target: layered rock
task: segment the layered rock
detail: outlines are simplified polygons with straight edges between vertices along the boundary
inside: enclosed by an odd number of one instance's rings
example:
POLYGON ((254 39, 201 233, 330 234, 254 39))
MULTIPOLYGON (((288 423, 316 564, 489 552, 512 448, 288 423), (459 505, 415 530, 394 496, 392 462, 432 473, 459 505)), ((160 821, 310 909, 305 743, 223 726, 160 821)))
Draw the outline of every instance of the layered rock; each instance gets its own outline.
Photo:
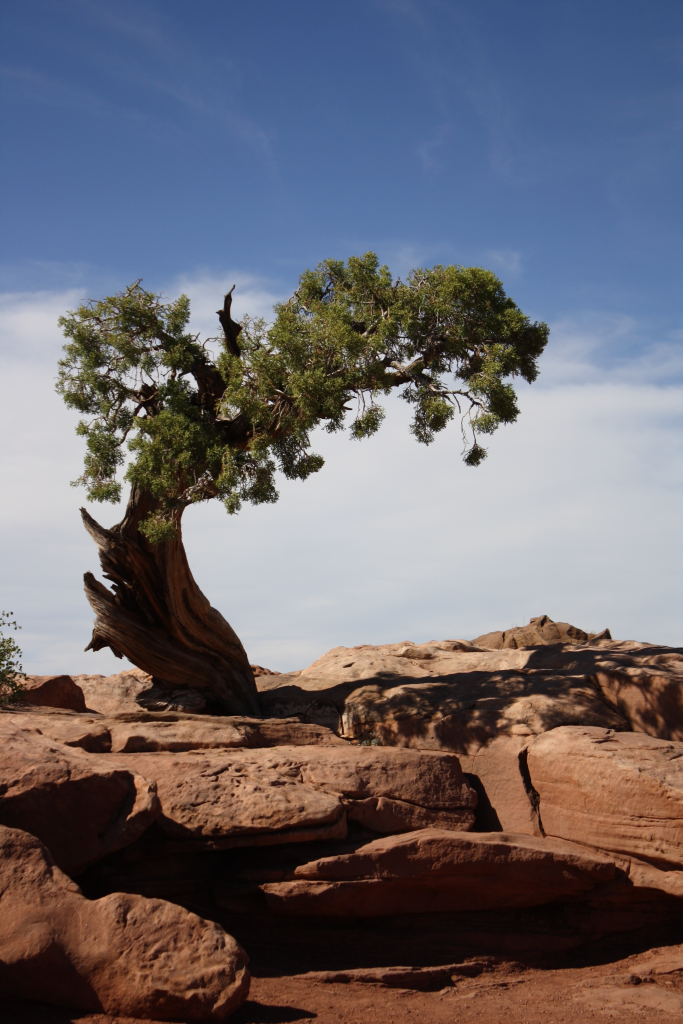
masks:
POLYGON ((45 843, 60 868, 70 874, 78 873, 95 860, 137 839, 159 815, 161 810, 154 783, 141 775, 134 768, 105 762, 106 755, 97 755, 44 737, 39 729, 29 726, 33 716, 0 714, 0 824, 30 832, 45 843))
POLYGON ((89 713, 79 714, 37 708, 3 712, 2 720, 7 728, 13 722, 18 729, 28 730, 65 744, 98 753, 112 752, 135 753, 162 751, 176 752, 206 749, 255 748, 283 745, 337 745, 345 748, 347 744, 329 730, 317 725, 301 723, 296 719, 255 719, 235 717, 214 717, 175 713, 128 712, 110 716, 89 713))
POLYGON ((432 828, 397 836, 385 837, 357 845, 355 849, 306 861, 280 871, 280 878, 275 880, 273 868, 242 870, 240 879, 217 888, 217 901, 228 908, 251 897, 255 911, 261 901, 271 913, 310 916, 360 917, 532 907, 562 898, 580 897, 615 878, 615 865, 609 857, 560 840, 502 834, 457 833, 432 828))
POLYGON ((537 794, 540 818, 545 834, 632 857, 666 871, 683 869, 683 743, 661 740, 643 734, 582 727, 562 727, 539 737, 529 746, 527 763, 531 782, 537 794))
POLYGON ((466 830, 472 827, 477 796, 463 775, 457 758, 447 754, 343 745, 262 748, 209 752, 130 754, 102 759, 129 766, 155 780, 162 809, 158 824, 170 837, 211 841, 215 847, 301 842, 346 836, 347 816, 378 832, 395 832, 438 824, 443 828, 466 830))
POLYGON ((86 900, 77 886, 55 864, 48 850, 34 837, 18 830, 0 826, 0 995, 5 998, 37 1000, 95 1012, 159 1020, 221 1020, 242 1003, 249 992, 248 958, 240 945, 217 924, 201 918, 174 904, 119 892, 95 901, 86 900))

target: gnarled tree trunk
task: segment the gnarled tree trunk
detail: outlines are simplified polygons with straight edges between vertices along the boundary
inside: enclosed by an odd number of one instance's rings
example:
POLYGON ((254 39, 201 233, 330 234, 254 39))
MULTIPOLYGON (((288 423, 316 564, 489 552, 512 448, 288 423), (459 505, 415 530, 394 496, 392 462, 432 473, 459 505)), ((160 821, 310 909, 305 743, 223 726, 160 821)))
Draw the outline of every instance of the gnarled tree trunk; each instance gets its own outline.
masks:
POLYGON ((196 688, 205 693, 210 707, 223 714, 261 716, 252 670, 242 644, 229 624, 200 591, 190 571, 181 537, 179 520, 177 539, 156 545, 151 545, 138 530, 140 520, 159 505, 149 493, 133 486, 124 520, 109 530, 103 528, 82 508, 83 523, 97 545, 104 576, 113 583, 113 593, 87 572, 84 577, 86 595, 96 615, 92 638, 86 650, 109 647, 117 657, 125 657, 155 678, 155 683, 165 687, 196 688))

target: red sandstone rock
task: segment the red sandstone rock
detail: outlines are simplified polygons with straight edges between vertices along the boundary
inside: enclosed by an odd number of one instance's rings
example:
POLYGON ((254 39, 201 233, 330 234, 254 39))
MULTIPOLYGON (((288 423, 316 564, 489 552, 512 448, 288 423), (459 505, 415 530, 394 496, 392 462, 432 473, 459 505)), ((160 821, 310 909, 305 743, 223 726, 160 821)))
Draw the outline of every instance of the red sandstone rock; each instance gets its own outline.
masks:
POLYGON ((177 752, 200 749, 239 748, 254 748, 284 745, 332 745, 346 747, 345 742, 328 729, 317 725, 302 723, 295 719, 254 719, 231 717, 188 716, 182 720, 173 720, 174 715, 151 721, 151 715, 122 715, 119 720, 106 720, 111 733, 112 751, 129 753, 159 751, 177 752))
MULTIPOLYGON (((464 833, 431 829, 378 839, 345 854, 321 858, 297 866, 279 882, 264 881, 259 888, 271 913, 311 916, 357 916, 398 915, 408 913, 451 912, 536 906, 563 897, 574 897, 591 891, 596 885, 613 880, 616 867, 608 857, 559 840, 504 834, 464 833)), ((230 885, 217 891, 218 902, 231 903, 230 885)), ((253 870, 248 876, 256 882, 253 870)))
POLYGON ((176 713, 152 714, 141 710, 110 717, 87 713, 77 714, 60 710, 22 709, 3 712, 5 724, 14 721, 18 728, 28 728, 56 741, 92 752, 109 752, 136 753, 158 751, 177 752, 198 749, 254 748, 284 745, 334 745, 346 748, 348 744, 326 728, 292 719, 284 720, 254 719, 235 717, 213 717, 176 713))
POLYGON ((179 837, 218 840, 225 846, 343 837, 346 833, 345 807, 349 816, 378 832, 408 830, 432 824, 459 829, 472 828, 477 797, 462 774, 457 757, 449 754, 352 746, 341 742, 340 746, 296 746, 204 752, 196 751, 182 754, 152 753, 103 756, 102 761, 130 767, 155 781, 163 812, 158 823, 170 834, 179 837))
POLYGON ((304 785, 296 779, 289 779, 259 756, 262 751, 227 751, 101 755, 102 759, 118 766, 130 765, 132 769, 154 779, 162 809, 159 824, 168 834, 176 837, 220 841, 225 846, 242 844, 257 845, 261 842, 294 842, 326 837, 337 838, 346 834, 345 813, 339 799, 304 785))
POLYGON ((249 986, 248 958, 239 944, 219 926, 165 901, 118 893, 93 901, 83 898, 78 887, 56 867, 47 849, 36 838, 16 829, 0 827, 0 994, 5 999, 28 999, 96 1012, 159 1020, 208 1021, 222 1019, 244 1002, 249 986))
POLYGON ((31 725, 33 715, 0 714, 0 824, 29 831, 48 845, 59 867, 73 875, 109 852, 136 840, 161 812, 154 784, 128 768, 106 762, 107 754, 92 754, 45 737, 38 728, 31 725))
POLYGON ((540 819, 546 834, 637 858, 664 870, 683 868, 683 743, 661 740, 642 734, 594 728, 562 727, 537 738, 528 749, 528 768, 531 781, 538 794, 540 819))
POLYGON ((22 702, 30 705, 69 709, 78 712, 84 712, 86 708, 84 695, 82 690, 69 675, 51 675, 46 676, 27 676, 22 681, 24 688, 21 698, 22 702))

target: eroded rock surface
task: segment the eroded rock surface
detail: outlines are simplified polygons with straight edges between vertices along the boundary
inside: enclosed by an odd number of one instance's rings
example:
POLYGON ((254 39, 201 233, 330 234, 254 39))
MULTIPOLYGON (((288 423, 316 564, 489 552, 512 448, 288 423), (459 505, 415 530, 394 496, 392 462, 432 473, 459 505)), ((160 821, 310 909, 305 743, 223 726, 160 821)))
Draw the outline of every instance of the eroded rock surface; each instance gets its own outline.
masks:
POLYGON ((162 808, 159 824, 170 836, 218 841, 222 847, 343 837, 346 833, 346 815, 379 833, 400 831, 432 824, 459 830, 472 828, 477 796, 463 775, 457 758, 449 754, 342 745, 338 746, 292 746, 207 752, 130 754, 102 759, 125 765, 154 780, 162 808))
POLYGON ((661 740, 644 734, 583 727, 562 727, 535 739, 528 750, 528 769, 532 784, 538 794, 540 819, 546 834, 634 857, 665 870, 683 869, 683 743, 661 740))
POLYGON ((46 844, 59 867, 70 874, 76 873, 106 854, 136 840, 159 815, 161 810, 154 783, 141 775, 133 768, 105 762, 107 755, 91 753, 45 737, 38 727, 32 725, 33 715, 0 714, 0 824, 30 832, 46 844))
POLYGON ((0 996, 42 1001, 83 1010, 159 1020, 221 1020, 240 1005, 247 996, 249 985, 248 959, 242 947, 217 924, 201 918, 172 903, 119 892, 94 901, 87 900, 76 885, 55 864, 49 852, 36 838, 21 831, 0 826, 0 996))

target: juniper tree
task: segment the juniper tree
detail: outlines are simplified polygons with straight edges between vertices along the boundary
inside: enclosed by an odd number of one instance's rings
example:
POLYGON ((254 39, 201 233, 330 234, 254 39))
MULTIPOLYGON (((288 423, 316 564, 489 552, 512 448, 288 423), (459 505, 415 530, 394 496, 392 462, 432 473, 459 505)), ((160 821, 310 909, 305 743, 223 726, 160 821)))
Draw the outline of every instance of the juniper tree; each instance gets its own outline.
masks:
POLYGON ((66 339, 56 387, 68 406, 83 414, 77 429, 86 445, 84 472, 76 483, 86 486, 89 500, 118 502, 122 493, 121 468, 129 458, 123 478, 131 485, 124 520, 107 531, 82 508, 84 524, 98 546, 105 577, 113 583, 113 593, 86 572, 85 592, 97 616, 89 649, 111 648, 168 686, 203 686, 216 708, 229 713, 260 713, 248 658, 236 634, 200 591, 192 577, 182 544, 181 520, 186 507, 216 498, 233 515, 244 505, 277 501, 277 473, 300 481, 323 468, 323 458, 311 450, 311 432, 319 426, 332 433, 347 426, 353 439, 367 438, 379 429, 386 414, 380 400, 395 391, 413 408, 411 431, 418 443, 427 444, 454 419, 464 438, 463 459, 476 467, 487 454, 481 440, 519 415, 513 379, 536 380, 538 359, 547 342, 548 328, 523 314, 494 274, 481 268, 448 266, 412 270, 404 281, 395 280, 372 252, 346 261, 328 260, 303 273, 291 299, 275 306, 272 323, 246 315, 238 325, 231 318, 231 292, 218 312, 221 331, 217 349, 189 331, 190 303, 184 294, 172 302, 144 289, 139 280, 115 296, 89 302, 59 320, 66 339))

